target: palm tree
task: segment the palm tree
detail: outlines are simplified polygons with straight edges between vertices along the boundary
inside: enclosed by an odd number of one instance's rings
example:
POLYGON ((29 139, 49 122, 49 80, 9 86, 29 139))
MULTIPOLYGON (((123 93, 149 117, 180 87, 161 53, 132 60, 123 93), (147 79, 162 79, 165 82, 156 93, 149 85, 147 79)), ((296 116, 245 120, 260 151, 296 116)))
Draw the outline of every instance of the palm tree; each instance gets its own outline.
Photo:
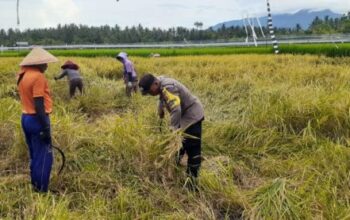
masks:
POLYGON ((194 25, 197 29, 201 29, 203 27, 203 23, 201 22, 196 21, 194 24, 194 25))

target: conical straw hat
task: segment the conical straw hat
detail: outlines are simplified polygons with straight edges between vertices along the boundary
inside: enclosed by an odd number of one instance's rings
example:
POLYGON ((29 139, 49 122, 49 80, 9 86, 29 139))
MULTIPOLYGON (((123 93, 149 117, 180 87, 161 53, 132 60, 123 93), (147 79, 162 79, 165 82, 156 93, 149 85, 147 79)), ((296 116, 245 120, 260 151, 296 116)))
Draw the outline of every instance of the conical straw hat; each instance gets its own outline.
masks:
POLYGON ((32 49, 32 50, 23 60, 20 64, 20 66, 27 66, 34 65, 45 64, 55 62, 59 61, 58 60, 58 59, 48 52, 42 48, 38 47, 36 47, 32 49))

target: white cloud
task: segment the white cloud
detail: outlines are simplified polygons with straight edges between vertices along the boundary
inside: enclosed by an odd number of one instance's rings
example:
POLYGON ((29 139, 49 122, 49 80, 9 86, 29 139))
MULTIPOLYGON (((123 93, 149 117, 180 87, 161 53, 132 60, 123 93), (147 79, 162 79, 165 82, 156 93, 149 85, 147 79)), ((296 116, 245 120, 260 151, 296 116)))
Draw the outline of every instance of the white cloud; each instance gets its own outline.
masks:
POLYGON ((55 25, 58 23, 68 23, 76 21, 80 21, 79 20, 80 15, 79 14, 80 12, 73 0, 43 0, 43 7, 39 9, 40 11, 40 16, 47 24, 44 26, 48 25, 53 26, 51 25, 55 25))
POLYGON ((80 12, 79 8, 76 5, 73 0, 41 0, 41 6, 37 8, 37 13, 33 14, 34 18, 32 19, 37 19, 40 26, 44 27, 55 26, 59 23, 63 24, 68 23, 72 23, 79 22, 80 12))
POLYGON ((19 11, 20 19, 20 24, 18 27, 16 24, 16 5, 14 0, 9 5, 8 0, 5 5, 4 2, 0 0, 0 28, 18 28, 22 29, 38 27, 55 27, 59 23, 63 24, 68 23, 82 22, 80 19, 80 11, 76 4, 73 0, 34 0, 20 1, 20 7, 19 11))
MULTIPOLYGON (((123 27, 141 24, 150 27, 166 27, 180 26, 193 27, 194 21, 202 21, 206 27, 225 21, 235 19, 239 19, 248 14, 252 16, 257 16, 266 15, 266 0, 158 0, 118 0, 74 0, 22 0, 20 7, 21 23, 20 28, 54 27, 60 24, 75 23, 96 26, 107 24, 113 26, 116 24, 123 27)), ((337 12, 343 13, 350 9, 350 0, 270 0, 273 13, 289 12, 290 13, 300 9, 323 9, 327 8, 337 12)), ((15 0, 0 0, 0 28, 7 28, 11 27, 16 28, 15 0)))

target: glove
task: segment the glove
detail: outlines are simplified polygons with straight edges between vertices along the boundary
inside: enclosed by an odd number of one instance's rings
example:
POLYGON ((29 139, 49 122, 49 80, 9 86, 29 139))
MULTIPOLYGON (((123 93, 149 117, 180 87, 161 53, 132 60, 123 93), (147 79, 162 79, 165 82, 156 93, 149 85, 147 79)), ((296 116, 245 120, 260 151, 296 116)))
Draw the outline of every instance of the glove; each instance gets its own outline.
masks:
POLYGON ((54 77, 54 80, 58 80, 58 77, 54 77))
POLYGON ((40 132, 40 136, 41 140, 48 144, 51 144, 51 139, 50 128, 48 127, 46 128, 45 128, 40 132))
POLYGON ((132 83, 130 81, 127 83, 127 87, 131 88, 132 87, 132 83))

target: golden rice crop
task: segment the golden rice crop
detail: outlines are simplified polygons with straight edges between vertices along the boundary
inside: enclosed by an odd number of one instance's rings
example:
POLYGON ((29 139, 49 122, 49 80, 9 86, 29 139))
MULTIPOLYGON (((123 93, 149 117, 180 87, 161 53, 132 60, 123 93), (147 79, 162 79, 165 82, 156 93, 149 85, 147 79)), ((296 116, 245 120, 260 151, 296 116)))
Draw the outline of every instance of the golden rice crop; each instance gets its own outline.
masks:
POLYGON ((156 58, 132 58, 139 74, 147 72, 174 77, 182 82, 196 94, 205 106, 206 119, 203 124, 203 163, 199 180, 200 192, 189 192, 183 187, 186 180, 185 168, 174 166, 174 157, 182 138, 181 133, 171 133, 166 123, 161 124, 156 112, 157 98, 136 95, 129 100, 124 94, 121 65, 111 58, 83 58, 59 57, 60 63, 50 65, 47 74, 54 98, 54 112, 51 117, 54 144, 59 146, 65 151, 67 159, 66 168, 61 176, 57 176, 59 161, 54 166, 50 188, 60 191, 59 196, 51 193, 46 195, 33 193, 30 186, 27 150, 20 125, 20 106, 15 84, 15 75, 21 58, 0 58, 0 219, 217 219, 347 219, 350 215, 350 148, 350 59, 313 56, 273 55, 231 55, 227 56, 196 56, 156 58), (58 74, 60 65, 67 59, 72 59, 80 65, 86 88, 86 94, 69 100, 67 83, 63 81, 53 81, 53 76, 58 74))

